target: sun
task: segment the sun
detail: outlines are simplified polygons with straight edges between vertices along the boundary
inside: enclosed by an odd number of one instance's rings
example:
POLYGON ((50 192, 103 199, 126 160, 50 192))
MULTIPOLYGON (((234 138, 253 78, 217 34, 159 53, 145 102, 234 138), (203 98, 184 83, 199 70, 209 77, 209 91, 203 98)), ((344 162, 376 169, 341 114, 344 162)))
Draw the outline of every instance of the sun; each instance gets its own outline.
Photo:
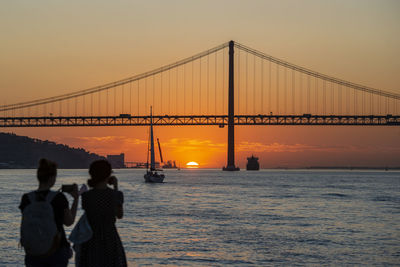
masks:
POLYGON ((198 168, 199 164, 196 162, 193 161, 186 163, 187 168, 198 168))

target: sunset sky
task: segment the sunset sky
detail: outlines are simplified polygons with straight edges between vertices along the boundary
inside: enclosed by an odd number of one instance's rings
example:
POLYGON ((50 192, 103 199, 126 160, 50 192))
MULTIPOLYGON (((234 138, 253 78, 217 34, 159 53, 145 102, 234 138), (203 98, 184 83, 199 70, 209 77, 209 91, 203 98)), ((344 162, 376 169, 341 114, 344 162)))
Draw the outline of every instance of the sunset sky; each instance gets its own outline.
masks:
MULTIPOLYGON (((63 94, 92 87, 142 73, 193 55, 228 41, 233 40, 284 60, 319 72, 367 86, 400 94, 400 1, 357 0, 323 1, 312 0, 296 1, 237 0, 167 1, 104 1, 0 1, 0 105, 9 104, 63 94)), ((400 166, 400 127, 256 126, 236 126, 236 160, 239 167, 245 168, 246 158, 253 154, 260 158, 261 168, 284 167, 332 166, 400 166)), ((127 161, 146 161, 148 127, 115 127, 89 128, 4 128, 0 131, 63 143, 104 155, 125 153, 127 161)), ((175 160, 182 165, 195 160, 202 168, 219 168, 226 164, 227 128, 204 126, 177 126, 173 127, 156 127, 155 131, 161 142, 165 159, 175 160)))

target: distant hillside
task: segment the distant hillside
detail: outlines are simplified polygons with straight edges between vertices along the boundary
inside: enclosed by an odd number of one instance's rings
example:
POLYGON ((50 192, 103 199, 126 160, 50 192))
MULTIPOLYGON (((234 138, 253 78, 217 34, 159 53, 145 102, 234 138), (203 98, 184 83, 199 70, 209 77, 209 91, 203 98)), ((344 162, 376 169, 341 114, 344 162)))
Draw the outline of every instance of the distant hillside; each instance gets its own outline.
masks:
POLYGON ((88 152, 81 148, 72 148, 66 145, 56 143, 48 141, 44 141, 23 136, 18 136, 14 134, 4 133, 0 133, 0 168, 37 168, 37 165, 40 158, 47 158, 57 163, 59 168, 83 168, 87 169, 92 161, 99 159, 103 159, 105 158, 96 154, 88 152))

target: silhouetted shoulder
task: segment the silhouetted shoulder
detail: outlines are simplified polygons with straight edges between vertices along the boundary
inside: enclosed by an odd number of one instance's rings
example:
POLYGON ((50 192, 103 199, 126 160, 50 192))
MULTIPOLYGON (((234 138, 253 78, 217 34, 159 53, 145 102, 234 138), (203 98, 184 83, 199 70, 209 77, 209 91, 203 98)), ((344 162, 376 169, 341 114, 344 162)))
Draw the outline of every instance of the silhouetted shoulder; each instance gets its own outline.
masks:
MULTIPOLYGON (((68 201, 64 194, 60 192, 58 192, 56 196, 54 198, 51 203, 53 207, 54 210, 62 210, 62 211, 67 208, 68 208, 68 201)), ((30 200, 28 196, 28 192, 22 195, 21 201, 19 207, 19 208, 22 212, 26 206, 30 204, 30 200)), ((49 189, 45 191, 41 192, 36 192, 36 197, 39 199, 44 200, 48 193, 49 193, 49 189)))
POLYGON ((113 191, 115 192, 115 196, 118 204, 121 205, 124 203, 124 197, 122 191, 113 191))
POLYGON ((19 208, 22 212, 26 206, 30 203, 29 198, 27 193, 26 193, 22 195, 21 201, 19 207, 19 208))

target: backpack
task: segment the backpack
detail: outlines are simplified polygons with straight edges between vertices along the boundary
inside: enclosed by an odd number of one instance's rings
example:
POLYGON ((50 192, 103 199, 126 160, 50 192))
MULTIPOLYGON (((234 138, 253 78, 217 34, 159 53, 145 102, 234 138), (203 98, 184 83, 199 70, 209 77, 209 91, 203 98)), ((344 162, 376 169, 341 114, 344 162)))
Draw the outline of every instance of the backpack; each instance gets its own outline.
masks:
POLYGON ((35 192, 30 192, 28 195, 30 202, 24 209, 22 213, 22 219, 20 232, 21 236, 21 245, 23 246, 26 253, 33 256, 47 256, 53 253, 59 246, 61 236, 57 228, 54 216, 53 208, 51 202, 57 194, 57 192, 50 191, 47 195, 45 201, 37 201, 36 198, 35 192))

